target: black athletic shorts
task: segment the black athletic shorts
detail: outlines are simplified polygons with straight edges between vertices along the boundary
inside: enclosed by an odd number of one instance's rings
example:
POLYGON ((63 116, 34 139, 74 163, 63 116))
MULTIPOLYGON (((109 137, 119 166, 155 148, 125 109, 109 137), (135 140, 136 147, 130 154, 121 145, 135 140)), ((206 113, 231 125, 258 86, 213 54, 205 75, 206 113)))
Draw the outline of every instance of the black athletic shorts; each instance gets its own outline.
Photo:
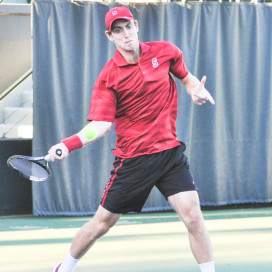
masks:
POLYGON ((117 158, 113 163, 114 168, 111 171, 111 175, 105 187, 105 190, 101 199, 100 205, 111 212, 121 214, 131 212, 140 212, 146 201, 153 187, 156 186, 166 199, 170 196, 180 192, 187 191, 198 190, 195 184, 189 169, 189 164, 188 159, 184 153, 185 147, 185 143, 180 143, 182 144, 172 149, 171 149, 149 155, 143 155, 127 159, 117 158))

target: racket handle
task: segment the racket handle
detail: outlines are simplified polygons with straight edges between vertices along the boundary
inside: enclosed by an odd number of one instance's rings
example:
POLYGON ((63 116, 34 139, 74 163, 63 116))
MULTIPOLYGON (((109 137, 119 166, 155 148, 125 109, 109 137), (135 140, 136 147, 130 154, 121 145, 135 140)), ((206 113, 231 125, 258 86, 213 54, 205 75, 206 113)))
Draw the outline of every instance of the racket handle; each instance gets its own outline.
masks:
MULTIPOLYGON (((56 155, 60 157, 62 154, 62 153, 61 149, 56 149, 56 155)), ((51 161, 50 155, 48 154, 43 158, 47 161, 51 161)))
POLYGON ((51 161, 50 155, 48 153, 44 158, 44 160, 49 161, 47 162, 51 161))

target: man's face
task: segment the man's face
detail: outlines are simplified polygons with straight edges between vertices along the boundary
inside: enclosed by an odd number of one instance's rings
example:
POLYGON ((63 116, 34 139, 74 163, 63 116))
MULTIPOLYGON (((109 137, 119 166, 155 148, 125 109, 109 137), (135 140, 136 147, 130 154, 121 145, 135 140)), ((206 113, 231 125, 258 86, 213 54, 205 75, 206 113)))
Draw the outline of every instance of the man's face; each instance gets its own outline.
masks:
POLYGON ((107 37, 113 42, 114 42, 118 50, 122 49, 120 50, 130 51, 135 50, 137 49, 139 45, 138 36, 138 24, 136 20, 132 20, 128 21, 128 20, 119 19, 115 21, 114 22, 112 26, 111 31, 112 32, 106 32, 107 37))

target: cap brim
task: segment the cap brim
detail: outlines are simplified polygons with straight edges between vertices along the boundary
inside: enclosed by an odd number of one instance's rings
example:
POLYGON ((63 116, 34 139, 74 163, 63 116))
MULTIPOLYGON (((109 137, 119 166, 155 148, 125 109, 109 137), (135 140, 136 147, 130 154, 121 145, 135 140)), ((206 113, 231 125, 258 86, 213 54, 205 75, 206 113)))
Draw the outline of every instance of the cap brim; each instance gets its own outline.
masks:
POLYGON ((114 19, 111 23, 109 27, 109 31, 111 31, 112 24, 117 20, 121 19, 130 21, 130 20, 134 19, 131 17, 125 16, 121 16, 119 17, 114 19))

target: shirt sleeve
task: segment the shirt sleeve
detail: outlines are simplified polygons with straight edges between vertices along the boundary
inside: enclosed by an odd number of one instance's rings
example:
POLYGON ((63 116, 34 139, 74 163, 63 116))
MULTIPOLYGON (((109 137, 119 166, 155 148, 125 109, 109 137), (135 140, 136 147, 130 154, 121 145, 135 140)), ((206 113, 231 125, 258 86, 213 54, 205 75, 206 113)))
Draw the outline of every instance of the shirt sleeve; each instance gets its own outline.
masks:
POLYGON ((170 72, 176 77, 180 79, 182 79, 186 77, 187 76, 189 72, 187 68, 183 59, 183 54, 181 50, 176 46, 172 44, 170 44, 171 46, 172 57, 170 67, 170 72))
POLYGON ((115 91, 110 88, 106 86, 106 81, 100 78, 102 77, 100 75, 96 82, 94 87, 91 99, 90 110, 87 120, 90 121, 102 121, 113 122, 115 118, 116 112, 116 96, 115 91))

